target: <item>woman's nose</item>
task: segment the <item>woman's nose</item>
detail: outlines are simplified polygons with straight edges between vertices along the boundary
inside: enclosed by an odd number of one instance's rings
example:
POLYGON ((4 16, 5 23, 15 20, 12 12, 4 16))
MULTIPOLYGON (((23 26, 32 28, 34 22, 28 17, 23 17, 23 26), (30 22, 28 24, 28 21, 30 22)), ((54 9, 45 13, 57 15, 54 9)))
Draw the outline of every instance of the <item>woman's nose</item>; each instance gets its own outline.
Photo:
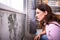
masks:
POLYGON ((36 16, 37 18, 37 13, 36 16))
POLYGON ((37 14, 36 16, 36 20, 38 18, 37 14))

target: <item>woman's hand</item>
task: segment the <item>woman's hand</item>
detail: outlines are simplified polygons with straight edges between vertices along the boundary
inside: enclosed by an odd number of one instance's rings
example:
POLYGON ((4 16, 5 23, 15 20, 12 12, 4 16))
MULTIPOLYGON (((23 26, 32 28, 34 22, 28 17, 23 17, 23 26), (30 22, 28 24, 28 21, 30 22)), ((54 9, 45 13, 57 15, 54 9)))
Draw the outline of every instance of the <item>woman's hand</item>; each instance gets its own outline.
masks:
POLYGON ((39 40, 40 38, 40 34, 39 34, 33 38, 35 39, 33 40, 39 40))
POLYGON ((46 26, 44 30, 44 31, 41 32, 41 33, 34 37, 34 40, 40 40, 41 36, 45 34, 46 34, 46 26))

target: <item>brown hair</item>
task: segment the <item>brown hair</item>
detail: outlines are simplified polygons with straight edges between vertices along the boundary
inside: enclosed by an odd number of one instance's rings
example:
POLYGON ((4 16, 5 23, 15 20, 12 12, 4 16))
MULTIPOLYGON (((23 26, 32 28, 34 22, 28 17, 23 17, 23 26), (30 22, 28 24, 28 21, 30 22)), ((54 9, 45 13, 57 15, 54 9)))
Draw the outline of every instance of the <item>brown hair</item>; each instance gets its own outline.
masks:
POLYGON ((43 19, 46 20, 42 23, 46 22, 44 23, 49 24, 50 21, 55 21, 59 23, 60 23, 59 21, 60 21, 56 16, 56 15, 52 13, 52 10, 50 6, 46 4, 42 3, 43 4, 39 4, 36 8, 37 8, 44 12, 47 11, 47 14, 45 18, 43 19))

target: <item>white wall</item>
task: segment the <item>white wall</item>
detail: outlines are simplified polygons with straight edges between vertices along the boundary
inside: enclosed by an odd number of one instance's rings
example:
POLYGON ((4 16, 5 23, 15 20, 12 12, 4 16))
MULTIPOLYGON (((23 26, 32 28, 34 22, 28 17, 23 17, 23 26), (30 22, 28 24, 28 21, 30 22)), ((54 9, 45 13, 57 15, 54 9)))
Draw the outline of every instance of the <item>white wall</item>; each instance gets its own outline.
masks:
POLYGON ((0 0, 0 3, 4 4, 10 7, 14 8, 19 11, 22 12, 23 12, 23 0, 0 0))
POLYGON ((0 3, 2 3, 9 6, 10 5, 10 1, 8 0, 0 0, 0 3))

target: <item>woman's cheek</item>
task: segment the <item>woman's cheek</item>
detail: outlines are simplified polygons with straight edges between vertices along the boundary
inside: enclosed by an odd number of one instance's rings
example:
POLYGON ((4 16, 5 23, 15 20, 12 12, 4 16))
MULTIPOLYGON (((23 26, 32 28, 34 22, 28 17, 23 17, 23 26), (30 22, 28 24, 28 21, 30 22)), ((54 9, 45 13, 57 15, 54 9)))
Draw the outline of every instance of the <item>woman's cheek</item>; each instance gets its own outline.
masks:
POLYGON ((40 15, 39 19, 40 21, 43 20, 44 16, 42 15, 40 15))

